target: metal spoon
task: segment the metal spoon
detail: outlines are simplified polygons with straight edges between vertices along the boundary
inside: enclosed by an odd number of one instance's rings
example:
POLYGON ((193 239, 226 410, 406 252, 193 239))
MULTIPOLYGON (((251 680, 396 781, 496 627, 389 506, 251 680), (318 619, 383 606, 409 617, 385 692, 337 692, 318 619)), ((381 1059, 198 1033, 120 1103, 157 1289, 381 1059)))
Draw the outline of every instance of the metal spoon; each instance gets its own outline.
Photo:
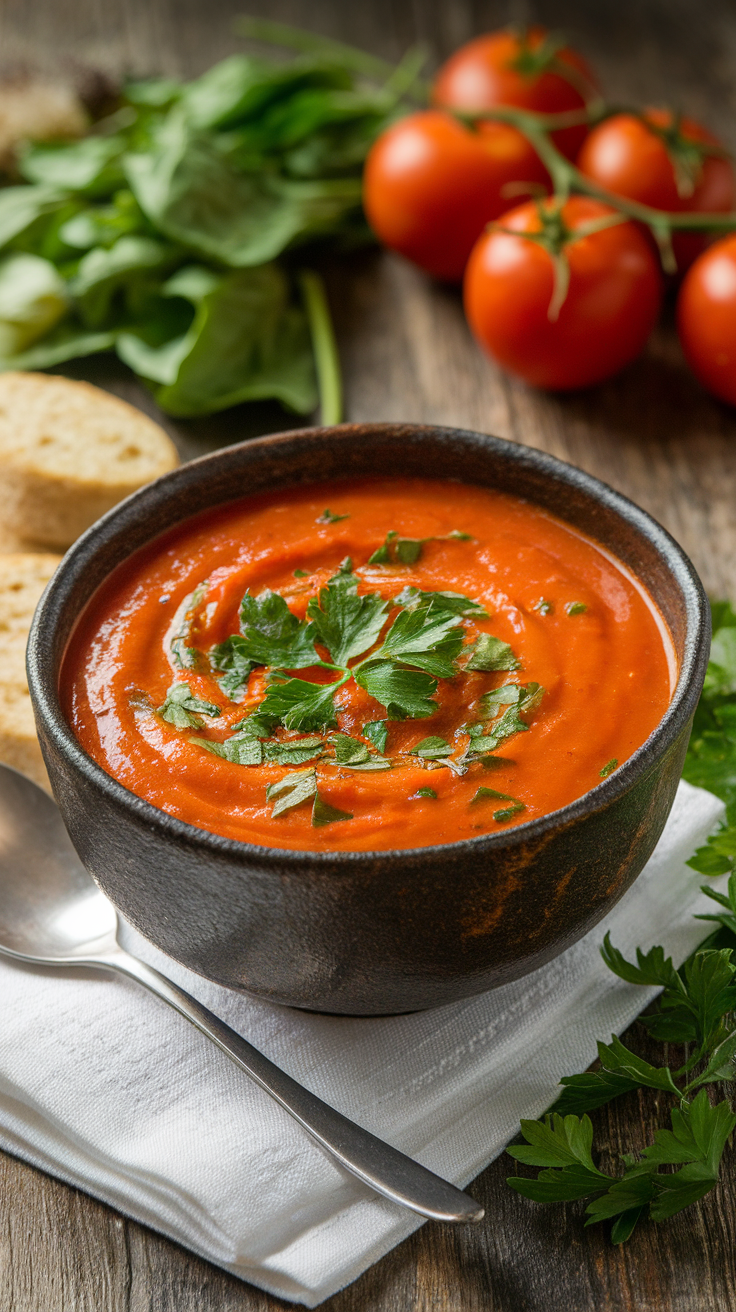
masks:
POLYGON ((380 1194, 428 1218, 452 1222, 479 1222, 485 1210, 473 1199, 426 1168, 357 1125, 296 1082, 185 991, 118 945, 116 910, 79 862, 54 802, 37 785, 9 767, 0 765, 0 952, 21 961, 48 966, 87 966, 117 971, 138 981, 194 1024, 298 1122, 341 1165, 380 1194))

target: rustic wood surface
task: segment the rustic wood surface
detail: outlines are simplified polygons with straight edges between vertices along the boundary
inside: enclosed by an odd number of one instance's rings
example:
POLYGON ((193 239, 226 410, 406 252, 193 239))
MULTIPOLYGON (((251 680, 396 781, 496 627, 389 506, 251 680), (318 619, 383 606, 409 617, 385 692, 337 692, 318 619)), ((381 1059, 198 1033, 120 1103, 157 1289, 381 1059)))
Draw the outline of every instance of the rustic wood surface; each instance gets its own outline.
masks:
MULTIPOLYGON (((617 380, 569 398, 538 394, 500 374, 470 342, 457 293, 435 286, 400 261, 370 251, 327 271, 346 375, 348 418, 434 421, 484 430, 547 450, 580 465, 634 498, 668 527, 692 557, 711 593, 736 598, 736 414, 707 397, 685 370, 671 321, 658 330, 645 356, 617 380)), ((497 1312, 576 1312, 580 1309, 736 1309, 734 1152, 719 1190, 665 1226, 644 1225, 624 1248, 612 1248, 602 1227, 583 1231, 579 1207, 540 1209, 513 1194, 503 1183, 511 1162, 504 1157, 487 1169, 471 1189, 487 1208, 487 1220, 477 1229, 455 1230, 429 1224, 323 1307, 330 1312, 497 1312)), ((563 29, 593 61, 611 98, 676 105, 703 118, 736 149, 736 10, 732 0, 532 0, 367 0, 347 6, 335 0, 259 0, 249 11, 311 27, 395 58, 416 38, 425 40, 435 61, 475 33, 508 23, 535 20, 563 29)), ((8 1156, 0 1156, 0 1310, 6 1312, 266 1312, 290 1306, 234 1279, 136 1223, 8 1156)), ((230 31, 238 0, 125 0, 5 0, 0 6, 0 64, 56 70, 81 66, 194 75, 238 46, 230 31)), ((213 420, 168 425, 186 456, 290 423, 275 406, 236 409, 213 420)), ((657 1116, 654 1095, 628 1098, 596 1115, 598 1141, 610 1154, 642 1145, 657 1116)), ((123 368, 98 361, 65 371, 100 382, 155 413, 151 401, 123 368)), ((632 1037, 645 1052, 646 1039, 635 1027, 632 1037)))

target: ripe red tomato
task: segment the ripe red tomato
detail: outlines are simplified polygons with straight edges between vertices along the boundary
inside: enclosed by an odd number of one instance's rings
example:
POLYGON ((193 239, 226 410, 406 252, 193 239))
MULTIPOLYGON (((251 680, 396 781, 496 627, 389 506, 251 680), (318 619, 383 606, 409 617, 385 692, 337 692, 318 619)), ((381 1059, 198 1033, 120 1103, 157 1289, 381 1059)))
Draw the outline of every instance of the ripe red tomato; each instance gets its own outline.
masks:
POLYGON ((736 406, 736 233, 715 243, 696 260, 684 278, 679 294, 677 306, 677 323, 680 339, 688 363, 701 383, 716 396, 736 406))
MULTIPOLYGON (((640 118, 631 114, 618 114, 606 120, 592 130, 583 145, 577 163, 583 173, 611 191, 657 209, 673 212, 729 212, 733 207, 736 191, 733 168, 727 158, 706 154, 701 160, 692 148, 701 145, 718 147, 717 139, 694 120, 682 119, 678 125, 670 111, 650 109, 640 118)), ((674 235, 673 245, 679 271, 686 269, 707 244, 707 238, 700 234, 687 233, 674 235)))
POLYGON ((505 188, 514 183, 549 184, 548 173, 523 135, 499 123, 485 125, 477 132, 469 130, 450 116, 435 110, 415 113, 397 122, 379 137, 369 152, 364 173, 363 198, 367 219, 380 240, 438 278, 459 282, 472 247, 487 222, 509 209, 510 200, 505 188))
MULTIPOLYGON (((441 107, 473 112, 505 105, 527 109, 539 113, 560 113, 582 109, 598 90, 596 79, 584 59, 569 47, 558 45, 544 28, 536 26, 521 34, 508 30, 480 36, 462 47, 440 68, 431 92, 433 103, 441 107)), ((587 133, 585 125, 563 129, 554 134, 555 145, 570 159, 574 159, 587 133)))
POLYGON ((555 283, 553 258, 547 248, 523 235, 542 232, 544 217, 555 231, 558 202, 526 203, 501 218, 502 227, 514 232, 491 230, 480 237, 470 256, 464 282, 465 311, 471 328, 480 343, 501 365, 537 386, 561 391, 594 384, 617 372, 639 354, 657 318, 662 295, 662 278, 653 246, 635 224, 624 221, 585 236, 587 226, 615 213, 608 206, 584 197, 569 198, 559 215, 569 236, 563 249, 569 268, 569 287, 557 319, 549 318, 555 283))

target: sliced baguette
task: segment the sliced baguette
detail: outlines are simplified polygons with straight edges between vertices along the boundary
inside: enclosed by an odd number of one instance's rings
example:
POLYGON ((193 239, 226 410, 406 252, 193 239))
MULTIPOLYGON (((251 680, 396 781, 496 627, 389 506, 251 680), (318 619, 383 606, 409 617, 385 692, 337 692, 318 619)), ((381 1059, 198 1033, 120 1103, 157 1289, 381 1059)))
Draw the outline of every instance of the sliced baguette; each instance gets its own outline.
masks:
POLYGON ((0 518, 2 533, 14 540, 35 542, 46 548, 65 549, 102 514, 139 487, 177 466, 176 449, 165 432, 146 415, 114 396, 87 383, 45 374, 9 372, 0 375, 0 518))
POLYGON ((48 790, 49 784, 36 733, 33 712, 26 679, 25 654, 29 627, 38 601, 60 558, 56 555, 33 553, 13 553, 0 556, 0 761, 21 771, 48 790))

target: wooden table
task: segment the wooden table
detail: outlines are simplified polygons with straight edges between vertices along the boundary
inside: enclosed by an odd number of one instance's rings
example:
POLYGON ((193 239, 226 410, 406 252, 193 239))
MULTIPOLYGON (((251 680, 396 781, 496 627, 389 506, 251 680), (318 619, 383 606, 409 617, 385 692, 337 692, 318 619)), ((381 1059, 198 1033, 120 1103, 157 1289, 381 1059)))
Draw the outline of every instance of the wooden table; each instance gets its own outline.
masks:
MULTIPOLYGON (((547 450, 592 472, 632 497, 666 525, 692 557, 711 593, 736 599, 736 414, 708 398, 685 370, 669 313, 642 359, 605 386, 569 397, 538 394, 502 375, 475 349, 465 325, 457 292, 437 287, 397 259, 370 251, 327 272, 346 377, 348 419, 395 419, 429 421, 480 429, 547 450)), ((478 1229, 454 1230, 429 1224, 323 1307, 330 1312, 376 1312, 441 1309, 451 1312, 578 1312, 582 1309, 736 1309, 734 1242, 736 1185, 729 1179, 703 1202, 664 1226, 643 1225, 624 1248, 612 1248, 603 1227, 583 1231, 579 1207, 540 1209, 517 1196, 503 1184, 510 1160, 502 1157, 479 1177, 472 1190, 485 1204, 488 1218, 478 1229)), ((520 17, 563 29, 594 63, 611 98, 648 103, 673 103, 703 119, 736 149, 736 10, 731 0, 597 0, 533 0, 522 6, 490 0, 368 1, 347 5, 331 0, 259 0, 250 11, 309 26, 395 59, 414 39, 426 40, 437 59, 474 34, 520 17)), ((0 1156, 0 1309, 4 1312, 260 1312, 290 1306, 234 1279, 149 1230, 8 1156, 0 1156)), ((113 6, 78 0, 7 0, 0 12, 0 60, 54 69, 72 60, 109 69, 194 75, 236 47, 230 23, 242 6, 235 0, 120 0, 113 6)), ((167 424, 187 456, 245 436, 291 426, 278 407, 242 407, 210 421, 167 424)), ((642 1145, 655 1113, 654 1095, 629 1097, 596 1115, 597 1140, 611 1154, 642 1145)), ((100 382, 155 413, 151 400, 124 369, 99 361, 65 371, 100 382)), ((732 1149, 725 1172, 736 1166, 732 1149)))

